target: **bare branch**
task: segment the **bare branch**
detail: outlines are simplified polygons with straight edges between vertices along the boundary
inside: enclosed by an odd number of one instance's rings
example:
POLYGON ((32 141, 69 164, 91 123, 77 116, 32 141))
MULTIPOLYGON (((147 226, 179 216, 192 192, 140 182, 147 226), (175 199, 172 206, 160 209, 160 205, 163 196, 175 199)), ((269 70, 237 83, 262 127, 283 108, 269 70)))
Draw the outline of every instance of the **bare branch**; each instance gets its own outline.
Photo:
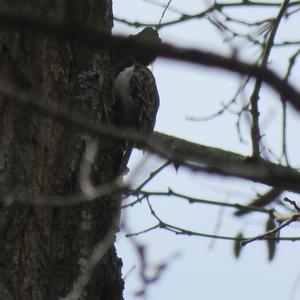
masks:
MULTIPOLYGON (((265 238, 278 232, 285 227, 289 226, 292 223, 299 220, 300 216, 300 214, 298 213, 294 213, 290 218, 283 222, 278 226, 262 234, 256 236, 252 238, 244 239, 246 240, 241 241, 241 246, 244 246, 254 241, 259 240, 265 239, 265 238)), ((273 238, 276 239, 280 240, 283 238, 273 238)))
POLYGON ((175 192, 171 189, 169 187, 168 192, 162 192, 154 191, 156 192, 146 191, 135 191, 135 190, 130 192, 132 195, 137 197, 137 200, 134 201, 128 204, 123 206, 122 208, 126 208, 132 206, 136 205, 135 204, 151 197, 174 197, 182 199, 187 201, 191 204, 203 204, 217 206, 234 208, 235 209, 245 210, 259 212, 267 214, 270 214, 271 210, 256 206, 247 206, 236 203, 230 203, 222 201, 210 200, 199 198, 193 197, 179 193, 175 192))
POLYGON ((287 197, 286 196, 283 200, 287 202, 292 205, 297 212, 300 212, 300 209, 296 202, 293 200, 291 200, 287 197))
MULTIPOLYGON (((190 15, 186 14, 182 14, 177 18, 173 20, 167 21, 159 25, 159 28, 174 25, 196 19, 201 19, 205 17, 210 13, 216 11, 221 11, 225 9, 236 8, 244 8, 246 9, 250 7, 280 7, 282 2, 272 2, 264 1, 266 2, 252 1, 248 1, 250 0, 245 1, 241 0, 241 1, 223 3, 219 3, 216 1, 208 8, 200 12, 190 15)), ((150 26, 155 27, 158 25, 155 23, 137 22, 131 22, 125 19, 121 18, 115 17, 115 20, 128 25, 136 27, 141 27, 150 26)), ((298 0, 289 4, 289 7, 297 7, 300 3, 298 0)))
POLYGON ((258 160, 252 160, 244 156, 231 152, 190 142, 177 138, 157 133, 148 138, 135 131, 122 130, 114 126, 99 123, 95 123, 88 120, 81 115, 73 113, 60 105, 59 110, 55 105, 44 100, 26 96, 26 93, 18 93, 11 89, 1 87, 0 92, 4 97, 3 101, 7 100, 11 100, 21 105, 34 109, 38 112, 49 117, 52 117, 58 120, 67 122, 84 130, 92 136, 97 137, 101 135, 108 137, 124 140, 139 142, 146 149, 180 165, 184 165, 192 170, 199 171, 211 174, 216 174, 226 176, 232 176, 266 184, 285 190, 300 192, 300 173, 290 168, 275 164, 262 159, 258 160))
MULTIPOLYGON (((256 78, 254 87, 253 92, 250 98, 251 107, 250 112, 251 110, 252 122, 251 130, 252 152, 252 156, 256 159, 260 157, 260 141, 261 137, 259 123, 259 111, 258 107, 259 95, 263 82, 262 78, 256 78)), ((268 61, 274 42, 275 37, 279 24, 287 9, 289 4, 289 0, 284 0, 277 17, 273 20, 271 30, 265 46, 263 50, 261 65, 262 68, 266 68, 268 61)))
POLYGON ((242 156, 232 152, 197 144, 173 137, 158 133, 157 132, 154 136, 161 145, 165 145, 168 149, 168 158, 193 170, 213 174, 228 176, 232 176, 250 180, 279 188, 284 190, 288 190, 296 192, 300 192, 299 181, 300 183, 300 173, 293 169, 269 162, 262 159, 258 160, 254 160, 249 157, 242 156))
MULTIPOLYGON (((276 91, 294 106, 300 112, 300 93, 291 85, 270 70, 251 64, 240 61, 233 57, 229 58, 203 51, 189 48, 179 48, 166 43, 158 45, 143 41, 137 41, 121 36, 113 36, 107 33, 97 29, 83 25, 71 28, 60 23, 55 22, 46 18, 35 18, 4 12, 0 12, 0 25, 7 28, 16 29, 29 30, 33 33, 40 34, 46 34, 51 37, 63 40, 74 41, 79 42, 86 46, 94 48, 113 47, 120 48, 129 53, 139 51, 143 51, 147 53, 169 58, 207 66, 220 69, 224 69, 246 75, 249 75, 262 80, 276 91)), ((253 1, 247 1, 249 4, 253 1)))
MULTIPOLYGON (((220 235, 208 234, 194 231, 185 229, 181 227, 170 224, 165 222, 157 215, 149 201, 150 200, 147 200, 150 211, 153 217, 157 220, 157 224, 139 232, 135 233, 129 233, 125 236, 130 237, 137 236, 144 233, 149 232, 156 229, 163 229, 171 232, 177 235, 195 236, 200 237, 211 238, 216 239, 245 242, 246 239, 246 241, 252 239, 252 238, 243 238, 224 235, 220 235)), ((300 241, 300 237, 297 236, 293 237, 280 237, 276 238, 267 236, 271 233, 267 233, 269 234, 262 236, 257 239, 262 240, 269 240, 292 241, 300 241)), ((298 213, 298 217, 299 219, 299 215, 298 213)))

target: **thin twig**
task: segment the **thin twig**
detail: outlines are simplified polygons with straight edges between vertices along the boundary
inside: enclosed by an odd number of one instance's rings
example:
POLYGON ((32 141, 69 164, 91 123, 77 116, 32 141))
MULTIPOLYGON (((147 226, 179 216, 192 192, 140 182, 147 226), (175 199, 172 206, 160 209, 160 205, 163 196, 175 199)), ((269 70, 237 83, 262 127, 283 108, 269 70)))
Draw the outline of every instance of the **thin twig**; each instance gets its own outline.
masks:
MULTIPOLYGON (((256 236, 252 238, 250 238, 246 239, 240 242, 241 246, 244 246, 254 241, 265 239, 265 238, 278 232, 285 227, 289 226, 292 223, 299 220, 300 216, 300 214, 299 213, 295 213, 288 219, 284 221, 278 226, 262 234, 256 236)), ((281 240, 281 238, 274 238, 276 239, 281 240)))
POLYGON ((161 192, 141 191, 143 190, 139 191, 134 190, 130 192, 133 195, 137 196, 137 200, 130 203, 125 206, 123 206, 123 208, 127 208, 128 207, 133 206, 137 203, 149 198, 150 197, 174 197, 182 199, 187 201, 191 204, 203 204, 217 206, 234 208, 235 209, 245 209, 262 213, 269 214, 272 210, 261 207, 251 206, 242 205, 237 203, 230 203, 222 201, 215 201, 204 199, 193 197, 179 193, 175 192, 169 188, 167 192, 161 192))
MULTIPOLYGON (((201 19, 207 17, 208 14, 214 11, 221 11, 225 9, 236 8, 240 7, 246 9, 250 7, 268 7, 272 8, 281 6, 281 2, 272 2, 266 1, 264 2, 252 1, 246 0, 248 1, 242 1, 223 3, 219 3, 215 1, 209 8, 197 13, 188 15, 189 14, 182 14, 177 18, 160 24, 160 28, 183 23, 189 21, 197 19, 201 19)), ((114 19, 119 22, 124 23, 131 26, 138 27, 148 27, 146 26, 156 27, 158 23, 135 22, 131 22, 123 18, 115 17, 114 19)), ((300 1, 296 1, 289 4, 289 7, 293 7, 299 5, 300 1)))
MULTIPOLYGON (((251 110, 252 121, 251 132, 252 150, 252 154, 253 158, 258 159, 260 156, 260 141, 261 137, 259 123, 259 111, 258 107, 259 95, 262 85, 263 81, 261 79, 257 78, 255 82, 254 89, 252 94, 250 98, 251 107, 250 112, 251 110)), ((273 45, 275 37, 279 24, 287 9, 289 4, 289 0, 285 0, 282 5, 276 18, 274 19, 270 33, 263 51, 261 66, 262 68, 266 68, 267 64, 273 45)))
POLYGON ((300 209, 296 202, 293 200, 291 200, 287 197, 286 196, 283 200, 283 201, 287 202, 292 205, 297 212, 300 212, 300 209))
POLYGON ((159 28, 162 21, 165 15, 165 14, 167 11, 172 1, 173 0, 169 0, 165 7, 164 8, 164 9, 161 15, 160 19, 158 23, 157 28, 159 28))
MULTIPOLYGON (((281 97, 282 107, 282 154, 288 166, 290 165, 287 150, 287 104, 285 99, 281 97)), ((295 65, 297 59, 300 54, 300 49, 299 49, 290 57, 289 62, 289 64, 284 79, 288 82, 293 69, 295 65)))
POLYGON ((170 161, 166 161, 159 167, 155 170, 150 173, 148 178, 142 183, 134 190, 134 193, 136 193, 142 190, 142 188, 146 185, 156 176, 163 170, 172 163, 170 161))
MULTIPOLYGON (((148 206, 153 217, 157 220, 157 224, 151 227, 136 233, 127 233, 127 237, 137 236, 146 232, 149 232, 153 230, 159 229, 163 229, 167 231, 171 232, 177 235, 195 236, 209 238, 234 241, 238 241, 242 242, 242 241, 250 239, 251 238, 238 238, 231 236, 221 235, 207 234, 190 230, 185 229, 180 227, 169 224, 165 222, 159 217, 158 216, 154 210, 149 200, 147 200, 148 206)), ((273 237, 265 236, 258 239, 263 240, 269 240, 290 241, 300 241, 300 237, 273 237)))

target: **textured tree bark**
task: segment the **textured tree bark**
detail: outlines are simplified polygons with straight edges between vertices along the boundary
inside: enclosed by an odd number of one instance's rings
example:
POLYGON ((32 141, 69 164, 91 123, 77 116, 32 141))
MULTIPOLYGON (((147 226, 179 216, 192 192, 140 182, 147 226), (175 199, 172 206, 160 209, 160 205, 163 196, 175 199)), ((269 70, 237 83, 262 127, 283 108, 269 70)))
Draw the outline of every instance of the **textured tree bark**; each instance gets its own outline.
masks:
MULTIPOLYGON (((40 116, 31 110, 22 108, 2 98, 0 104, 0 193, 2 201, 0 215, 0 300, 20 299, 25 300, 58 299, 68 293, 80 272, 79 260, 89 256, 97 242, 103 238, 111 226, 113 216, 119 208, 118 198, 112 196, 85 204, 63 207, 32 206, 15 202, 9 204, 9 194, 13 191, 25 192, 34 198, 39 196, 68 195, 79 192, 78 174, 81 160, 88 138, 85 133, 64 123, 40 116)), ((37 37, 26 31, 13 32, 8 30, 0 32, 0 82, 21 88, 30 94, 43 96, 53 103, 67 105, 73 110, 84 114, 90 119, 110 122, 113 117, 113 101, 109 51, 105 49, 96 52, 74 44, 56 41, 43 37, 37 37)), ((110 299, 122 299, 123 283, 121 277, 121 261, 117 258, 114 247, 111 247, 94 271, 81 299, 110 299)), ((117 142, 99 137, 99 147, 92 177, 94 185, 111 181, 116 175, 121 156, 122 149, 117 142)), ((70 12, 70 7, 59 5, 62 1, 40 0, 0 0, 0 9, 37 16, 56 16, 61 19, 70 12)), ((81 19, 95 26, 101 26, 105 30, 110 31, 112 24, 111 0, 87 0, 75 2, 78 6, 76 11, 81 19)), ((64 1, 69 5, 73 1, 64 1)))

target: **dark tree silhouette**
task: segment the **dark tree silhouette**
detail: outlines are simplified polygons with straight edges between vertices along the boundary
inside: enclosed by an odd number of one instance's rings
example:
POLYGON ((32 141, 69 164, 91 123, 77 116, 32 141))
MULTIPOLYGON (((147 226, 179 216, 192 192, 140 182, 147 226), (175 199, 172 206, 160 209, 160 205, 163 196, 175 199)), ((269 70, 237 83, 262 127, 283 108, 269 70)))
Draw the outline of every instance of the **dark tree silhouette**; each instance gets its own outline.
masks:
MULTIPOLYGON (((81 299, 122 299, 121 261, 117 258, 111 237, 110 248, 101 261, 95 268, 89 281, 81 275, 92 264, 89 258, 98 242, 104 239, 114 225, 114 218, 119 212, 119 202, 116 196, 108 196, 98 201, 71 206, 67 205, 72 196, 80 191, 79 173, 84 153, 91 138, 83 131, 62 121, 40 115, 29 108, 23 108, 12 102, 8 95, 1 97, 1 133, 0 138, 1 152, 1 195, 3 199, 0 214, 0 234, 1 240, 0 257, 0 298, 4 300, 15 299, 30 300, 60 299, 71 291, 79 294, 74 298, 78 299, 81 292, 80 287, 87 285, 81 299), (60 207, 45 206, 48 197, 67 196, 60 207), (28 199, 29 204, 14 202, 15 195, 19 199, 28 199), (35 199, 40 201, 38 207, 30 204, 35 199), (79 291, 73 290, 75 284, 79 291)), ((44 98, 58 109, 62 106, 69 106, 70 112, 81 112, 88 120, 109 123, 113 117, 112 78, 110 68, 110 55, 108 49, 91 50, 77 43, 53 40, 45 36, 37 36, 26 30, 20 29, 16 31, 0 30, 0 54, 1 84, 2 88, 10 88, 21 95, 35 95, 40 100, 44 98)), ((0 1, 0 10, 4 13, 50 19, 61 22, 76 33, 77 24, 84 22, 110 33, 112 23, 111 2, 104 0, 78 1, 0 1)), ((112 140, 99 136, 98 140, 101 145, 97 149, 95 163, 90 172, 92 182, 95 186, 115 179, 122 153, 120 145, 112 140)))

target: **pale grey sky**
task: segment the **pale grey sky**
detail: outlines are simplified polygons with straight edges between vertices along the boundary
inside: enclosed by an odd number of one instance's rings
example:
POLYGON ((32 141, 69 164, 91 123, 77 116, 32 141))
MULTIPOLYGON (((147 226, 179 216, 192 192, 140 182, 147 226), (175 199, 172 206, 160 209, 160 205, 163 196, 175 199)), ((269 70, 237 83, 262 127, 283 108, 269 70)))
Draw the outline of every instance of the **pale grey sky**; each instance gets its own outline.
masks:
MULTIPOLYGON (((274 261, 270 263, 267 259, 267 250, 264 242, 258 242, 247 245, 238 261, 233 256, 233 242, 175 235, 165 231, 157 230, 140 236, 138 240, 146 246, 149 263, 155 265, 170 259, 169 266, 157 283, 149 286, 147 299, 241 299, 245 300, 262 299, 288 299, 293 285, 300 271, 300 265, 297 260, 300 243, 281 242, 274 261), (178 258, 171 260, 175 254, 179 254, 178 258)), ((207 145, 231 150, 245 155, 250 154, 251 147, 248 128, 245 121, 241 128, 247 144, 240 144, 235 125, 236 117, 228 112, 219 118, 206 122, 190 122, 185 119, 189 116, 206 116, 218 110, 222 102, 228 102, 234 94, 242 78, 230 73, 158 58, 153 67, 160 95, 161 103, 157 119, 156 130, 207 145)), ((222 222, 217 234, 234 236, 241 230, 250 235, 264 231, 265 217, 257 214, 241 219, 232 217, 233 210, 201 205, 190 205, 174 198, 159 198, 150 200, 156 212, 166 221, 179 226, 205 233, 215 233, 218 220, 222 222)), ((244 203, 258 192, 265 190, 264 186, 250 182, 196 174, 180 168, 178 175, 171 166, 148 185, 145 190, 166 191, 170 187, 176 191, 192 196, 214 200, 244 203)), ((222 36, 206 21, 193 21, 168 27, 160 32, 162 38, 177 45, 197 47, 219 53, 229 53, 230 48, 222 42, 222 36)), ((265 134, 264 141, 277 156, 280 152, 281 126, 280 103, 277 96, 269 89, 265 89, 261 96, 262 127, 265 134)), ((114 0, 114 15, 134 21, 158 22, 163 9, 149 4, 142 0, 114 0)), ((132 267, 137 266, 126 279, 125 300, 134 299, 134 292, 140 288, 137 259, 131 243, 121 233, 118 237, 117 245, 118 253, 123 259, 125 275, 132 267)), ((155 224, 146 202, 126 210, 125 220, 133 233, 155 224)), ((300 131, 299 115, 292 112, 294 116, 289 122, 289 132, 291 139, 291 155, 295 162, 299 155, 299 139, 292 136, 300 131)), ((272 55, 272 67, 281 73, 284 69, 288 55, 276 49, 272 55)), ((192 0, 178 1, 174 0, 171 5, 189 12, 200 11, 199 1, 192 0)), ((258 52, 243 41, 238 41, 236 46, 243 50, 240 56, 252 62, 258 52)), ((148 173, 162 162, 156 158, 145 163, 136 182, 141 182, 148 173)), ((284 25, 278 36, 287 39, 292 33, 291 28, 299 28, 300 21, 292 18, 290 27, 284 25)), ((266 14, 266 10, 239 12, 241 17, 253 18, 266 14)), ((114 31, 130 33, 140 31, 115 22, 114 31)), ((131 169, 142 160, 142 153, 136 151, 131 161, 131 169)), ((297 235, 299 225, 295 224, 285 231, 292 235, 297 235)), ((299 65, 295 70, 294 82, 299 81, 299 65)), ((171 13, 167 13, 165 19, 177 16, 171 13)), ((204 6, 208 1, 200 1, 204 6)), ((296 200, 300 197, 293 195, 296 200)))

